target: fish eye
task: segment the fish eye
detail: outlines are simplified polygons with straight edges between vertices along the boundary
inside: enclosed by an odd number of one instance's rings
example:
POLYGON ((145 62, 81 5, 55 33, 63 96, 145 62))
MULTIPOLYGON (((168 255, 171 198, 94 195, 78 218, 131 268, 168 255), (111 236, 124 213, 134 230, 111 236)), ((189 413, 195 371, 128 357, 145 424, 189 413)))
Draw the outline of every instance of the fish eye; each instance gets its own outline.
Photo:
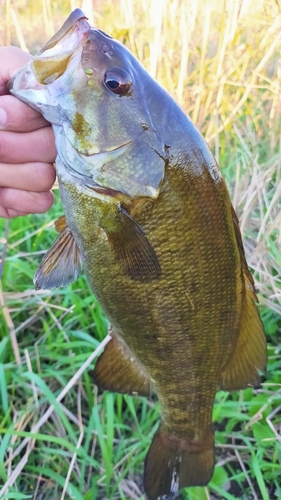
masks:
POLYGON ((104 83, 108 90, 112 92, 121 96, 127 94, 131 87, 132 83, 131 78, 128 72, 122 68, 111 68, 105 73, 104 78, 104 83))

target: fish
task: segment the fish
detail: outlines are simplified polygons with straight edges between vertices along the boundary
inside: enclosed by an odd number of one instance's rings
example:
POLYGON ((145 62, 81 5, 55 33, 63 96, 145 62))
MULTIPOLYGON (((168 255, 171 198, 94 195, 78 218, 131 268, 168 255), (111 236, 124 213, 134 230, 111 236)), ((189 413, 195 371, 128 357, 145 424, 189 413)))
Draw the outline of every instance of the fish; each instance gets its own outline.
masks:
POLYGON ((44 257, 35 275, 34 282, 37 289, 62 287, 75 281, 84 270, 91 288, 111 325, 111 339, 96 363, 93 378, 100 389, 145 397, 156 395, 160 403, 161 413, 159 426, 152 440, 144 465, 144 489, 149 500, 159 500, 186 487, 207 485, 213 474, 215 461, 212 411, 217 390, 234 391, 259 384, 267 362, 265 336, 258 309, 254 281, 247 264, 237 217, 231 203, 226 184, 211 151, 197 128, 164 88, 159 85, 125 46, 102 31, 90 25, 83 11, 75 9, 60 29, 10 82, 9 89, 12 94, 40 112, 52 124, 57 148, 56 168, 64 214, 56 223, 58 238, 44 257))

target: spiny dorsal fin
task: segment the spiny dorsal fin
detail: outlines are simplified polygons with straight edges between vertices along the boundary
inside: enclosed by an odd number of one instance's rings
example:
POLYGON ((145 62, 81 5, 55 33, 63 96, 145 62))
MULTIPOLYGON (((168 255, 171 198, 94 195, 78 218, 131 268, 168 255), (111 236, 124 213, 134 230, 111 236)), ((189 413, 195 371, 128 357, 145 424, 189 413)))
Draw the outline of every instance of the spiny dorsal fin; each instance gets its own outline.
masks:
POLYGON ((157 279, 161 276, 161 268, 156 253, 146 237, 142 229, 128 214, 122 207, 119 207, 118 218, 118 230, 112 232, 108 231, 107 234, 110 245, 111 244, 117 260, 123 270, 131 279, 139 281, 148 282, 157 279))
POLYGON ((240 322, 240 331, 235 350, 226 368, 222 371, 219 382, 220 389, 231 391, 242 389, 251 386, 258 386, 260 382, 260 377, 258 371, 265 373, 266 369, 267 358, 266 341, 263 327, 256 304, 258 300, 255 291, 253 278, 247 265, 238 222, 235 212, 233 211, 233 218, 236 237, 240 253, 242 268, 242 272, 245 288, 243 292, 242 307, 242 312, 240 322))
POLYGON ((41 263, 34 276, 34 284, 36 289, 50 289, 63 287, 78 279, 78 278, 82 273, 82 266, 77 245, 69 228, 65 227, 60 234, 51 248, 45 255, 41 263))
POLYGON ((239 222, 233 206, 231 206, 233 222, 235 233, 237 243, 240 255, 241 262, 242 266, 242 270, 245 283, 249 290, 252 291, 253 295, 252 297, 255 302, 258 302, 258 299, 255 293, 254 279, 253 278, 248 267, 245 255, 245 253, 239 226, 239 222))
POLYGON ((150 396, 152 391, 152 381, 139 362, 122 339, 111 331, 112 338, 106 346, 104 351, 98 359, 94 371, 94 383, 101 389, 125 394, 145 396, 150 396))

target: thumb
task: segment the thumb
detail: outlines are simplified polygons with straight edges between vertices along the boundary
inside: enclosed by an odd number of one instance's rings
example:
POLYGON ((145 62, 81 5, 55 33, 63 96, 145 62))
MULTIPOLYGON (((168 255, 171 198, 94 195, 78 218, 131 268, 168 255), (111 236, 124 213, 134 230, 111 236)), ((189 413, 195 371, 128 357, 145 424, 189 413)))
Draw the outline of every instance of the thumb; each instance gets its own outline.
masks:
POLYGON ((0 68, 0 95, 4 95, 9 93, 6 87, 7 82, 13 77, 15 73, 28 63, 32 56, 29 54, 16 47, 10 46, 6 47, 0 47, 0 59, 1 63, 0 68))

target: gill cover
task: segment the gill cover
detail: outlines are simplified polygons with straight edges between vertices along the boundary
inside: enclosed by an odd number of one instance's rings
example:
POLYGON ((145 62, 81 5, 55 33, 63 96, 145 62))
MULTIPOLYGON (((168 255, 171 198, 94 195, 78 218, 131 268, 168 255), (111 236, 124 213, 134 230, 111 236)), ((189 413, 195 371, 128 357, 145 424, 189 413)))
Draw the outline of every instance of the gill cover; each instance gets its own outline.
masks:
POLYGON ((142 66, 122 44, 97 29, 91 27, 82 11, 77 8, 69 17, 57 34, 53 36, 30 62, 14 77, 9 86, 11 93, 42 113, 45 118, 52 123, 54 129, 58 154, 57 169, 59 177, 63 180, 68 173, 74 178, 81 180, 87 178, 85 185, 97 185, 114 190, 132 197, 145 196, 154 198, 158 196, 161 182, 164 177, 168 149, 162 137, 162 121, 159 128, 159 115, 162 111, 158 104, 159 97, 163 90, 154 81, 142 66))

